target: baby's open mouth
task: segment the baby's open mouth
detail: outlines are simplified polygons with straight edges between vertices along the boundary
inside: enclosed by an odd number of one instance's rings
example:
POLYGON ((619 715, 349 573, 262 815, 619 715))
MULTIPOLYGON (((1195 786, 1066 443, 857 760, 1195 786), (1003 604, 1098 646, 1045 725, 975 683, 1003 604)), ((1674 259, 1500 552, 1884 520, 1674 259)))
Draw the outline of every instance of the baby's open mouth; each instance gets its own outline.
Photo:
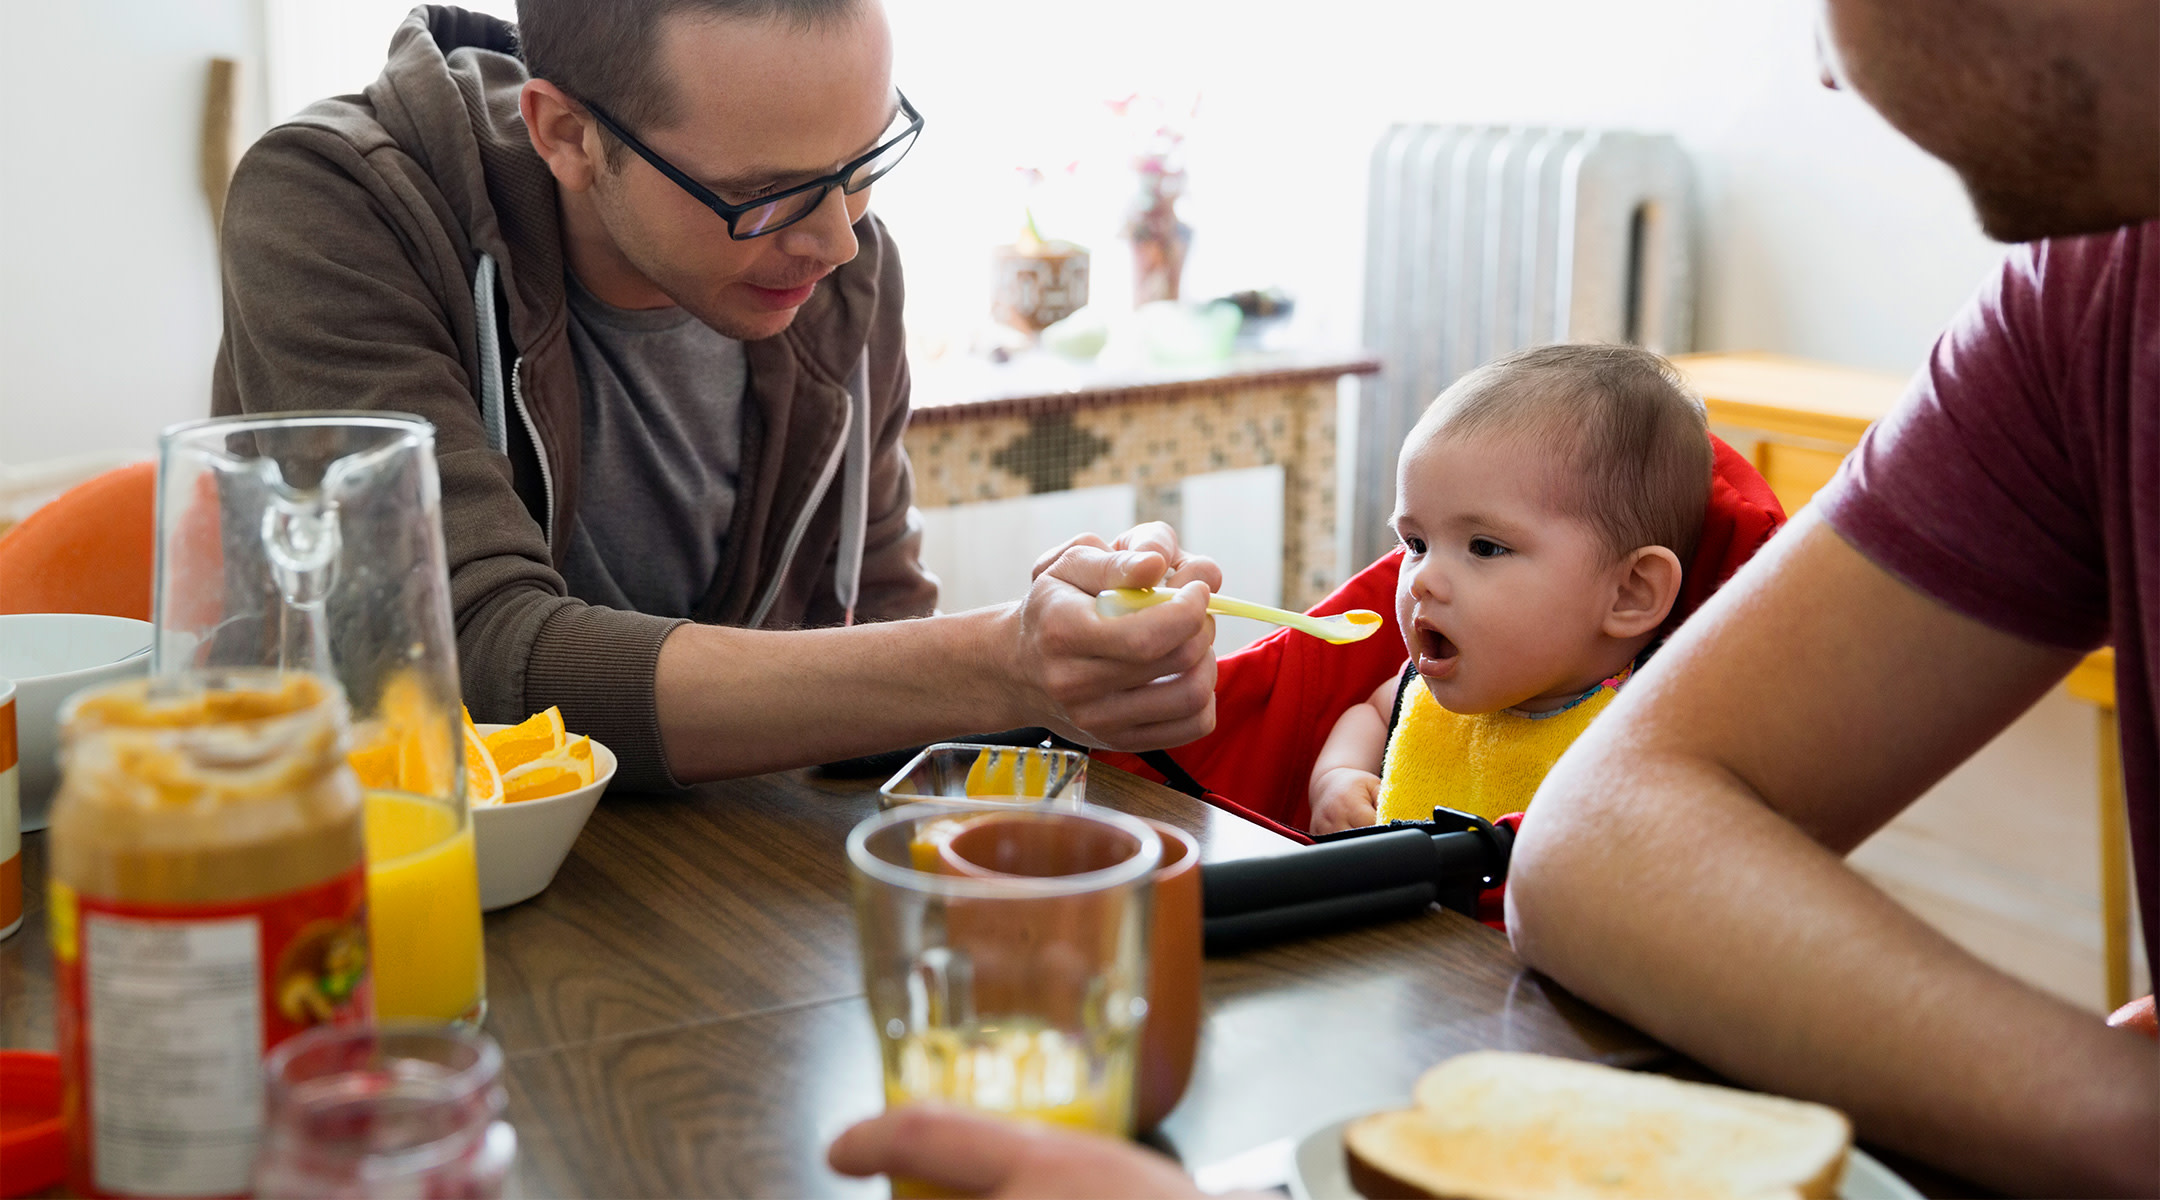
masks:
POLYGON ((1460 657, 1460 650, 1452 640, 1437 630, 1421 626, 1417 630, 1418 669, 1421 674, 1434 678, 1442 678, 1451 673, 1460 657))

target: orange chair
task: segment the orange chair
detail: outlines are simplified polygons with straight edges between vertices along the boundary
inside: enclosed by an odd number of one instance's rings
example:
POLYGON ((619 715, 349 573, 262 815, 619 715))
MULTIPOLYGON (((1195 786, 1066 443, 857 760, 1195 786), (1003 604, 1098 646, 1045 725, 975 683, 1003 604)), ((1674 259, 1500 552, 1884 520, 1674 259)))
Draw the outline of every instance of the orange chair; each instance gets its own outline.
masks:
POLYGON ((110 615, 146 620, 151 618, 155 530, 155 463, 143 462, 108 471, 67 491, 0 536, 0 613, 62 612, 110 615))

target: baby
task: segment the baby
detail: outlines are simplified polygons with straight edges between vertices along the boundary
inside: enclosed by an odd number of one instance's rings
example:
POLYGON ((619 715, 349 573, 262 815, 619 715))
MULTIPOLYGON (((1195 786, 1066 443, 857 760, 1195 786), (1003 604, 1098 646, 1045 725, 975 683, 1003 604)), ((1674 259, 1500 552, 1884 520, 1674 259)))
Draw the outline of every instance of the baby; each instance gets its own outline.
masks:
POLYGON ((1312 833, 1400 819, 1427 819, 1438 804, 1492 818, 1524 809, 1551 766, 1616 692, 1656 637, 1681 590, 1682 567, 1697 549, 1711 482, 1712 459, 1703 406, 1662 358, 1631 346, 1555 345, 1524 351, 1480 367, 1447 389, 1423 415, 1401 449, 1393 528, 1404 550, 1396 592, 1397 618, 1410 654, 1404 670, 1337 720, 1309 779, 1312 833))

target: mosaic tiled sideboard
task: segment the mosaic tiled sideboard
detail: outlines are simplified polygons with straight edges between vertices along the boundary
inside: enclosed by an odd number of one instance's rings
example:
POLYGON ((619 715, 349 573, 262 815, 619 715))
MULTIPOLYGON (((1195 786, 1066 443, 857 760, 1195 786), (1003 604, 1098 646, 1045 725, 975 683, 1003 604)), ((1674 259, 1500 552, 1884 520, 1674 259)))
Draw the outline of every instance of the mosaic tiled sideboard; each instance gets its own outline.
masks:
POLYGON ((918 383, 916 405, 905 440, 914 470, 918 505, 936 507, 1113 484, 1133 485, 1137 520, 1179 522, 1181 480, 1203 473, 1280 464, 1284 477, 1283 601, 1299 610, 1319 600, 1339 582, 1336 548, 1336 382, 1341 376, 1377 372, 1377 360, 1360 357, 1227 364, 1223 371, 1197 378, 1142 379, 1033 394, 942 396, 918 383))

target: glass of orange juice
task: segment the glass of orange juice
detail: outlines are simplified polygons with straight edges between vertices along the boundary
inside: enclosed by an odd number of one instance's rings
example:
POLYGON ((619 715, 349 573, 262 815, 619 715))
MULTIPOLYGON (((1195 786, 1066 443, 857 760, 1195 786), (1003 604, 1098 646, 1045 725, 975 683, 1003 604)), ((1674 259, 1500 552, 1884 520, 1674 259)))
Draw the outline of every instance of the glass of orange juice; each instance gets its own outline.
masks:
POLYGON ((350 765, 364 794, 369 930, 378 1017, 477 1022, 484 1013, 484 970, 476 862, 464 775, 467 754, 431 424, 395 413, 324 412, 192 422, 166 430, 160 442, 154 669, 159 675, 218 667, 267 667, 334 677, 350 702, 350 765))
POLYGON ((887 811, 860 824, 847 840, 866 990, 881 1045, 887 1106, 932 1099, 1030 1120, 1121 1136, 1132 1130, 1136 1048, 1146 1010, 1150 879, 1161 852, 1160 839, 1144 822, 1104 809, 958 807, 923 801, 887 811))
POLYGON ((485 1011, 485 987, 480 905, 472 823, 468 810, 438 797, 371 789, 365 799, 369 920, 376 975, 376 1008, 381 1018, 429 1018, 477 1025, 485 1011))

